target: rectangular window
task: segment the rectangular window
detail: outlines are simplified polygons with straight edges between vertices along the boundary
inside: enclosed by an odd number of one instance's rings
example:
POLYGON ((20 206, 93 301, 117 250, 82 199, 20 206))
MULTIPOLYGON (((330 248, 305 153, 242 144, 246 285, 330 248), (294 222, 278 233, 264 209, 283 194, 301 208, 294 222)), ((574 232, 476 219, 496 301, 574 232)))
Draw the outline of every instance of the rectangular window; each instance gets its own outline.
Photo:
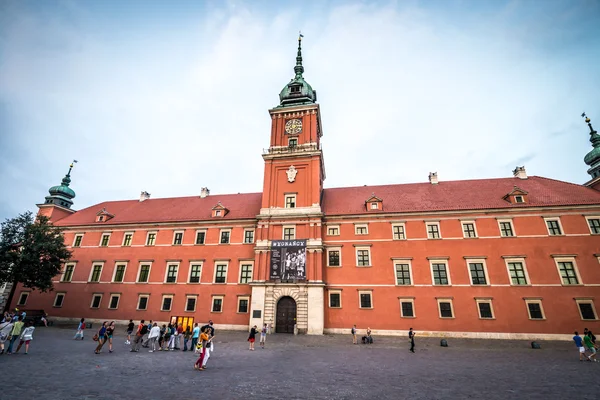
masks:
POLYGON ((61 282, 71 282, 72 280, 74 270, 75 266, 74 264, 66 264, 65 267, 65 269, 61 278, 61 282))
POLYGON ((168 283, 176 283, 177 279, 178 269, 178 265, 176 264, 169 264, 167 267, 167 272, 165 282, 168 283))
POLYGON ((243 284, 247 284, 251 282, 252 281, 253 265, 251 264, 243 264, 241 265, 240 278, 240 283, 243 284))
POLYGON ((137 283, 147 283, 149 279, 150 268, 150 264, 141 264, 137 283))
POLYGON ((441 237, 440 234, 439 224, 437 223, 430 223, 432 224, 427 224, 427 234, 429 239, 438 239, 441 237))
POLYGON ((115 268, 115 272, 113 282, 118 283, 123 282, 126 266, 125 264, 117 264, 115 268))
POLYGON ((196 308, 196 304, 197 298, 196 296, 188 296, 186 299, 186 307, 185 311, 188 312, 195 312, 196 308))
POLYGON ((486 276, 484 264, 479 262, 468 263, 471 277, 472 285, 487 285, 487 281, 486 276))
POLYGON ((373 202, 372 204, 371 202, 371 209, 378 209, 378 204, 377 202, 373 202))
POLYGON ((148 295, 139 295, 138 300, 137 310, 147 310, 149 297, 148 295))
POLYGON ((216 267, 214 283, 226 283, 227 268, 227 264, 217 264, 216 267))
POLYGON ((181 245, 183 240, 183 232, 175 232, 174 235, 173 241, 173 245, 181 245))
POLYGON ((523 196, 518 195, 516 196, 515 197, 515 202, 518 203, 523 203, 524 201, 524 200, 523 196))
POLYGON ((290 138, 288 141, 289 147, 295 148, 296 147, 298 142, 297 138, 290 138))
POLYGON ((440 318, 452 318, 454 317, 453 312, 452 301, 450 300, 438 300, 438 302, 440 318))
POLYGON ((192 264, 190 267, 190 272, 189 283, 200 283, 201 274, 202 266, 201 264, 192 264))
POLYGON ((511 221, 499 221, 500 232, 502 237, 514 237, 514 232, 511 221))
POLYGON ((337 250, 328 250, 328 266, 338 267, 341 266, 340 257, 340 250, 335 249, 337 250))
POLYGON ((595 320, 597 319, 597 315, 594 306, 593 302, 590 300, 576 300, 579 309, 580 315, 582 320, 595 320))
POLYGON ((109 305, 109 309, 117 309, 118 307, 119 302, 120 298, 120 294, 111 294, 109 305))
POLYGON ((97 264, 92 266, 91 276, 90 277, 89 282, 99 282, 100 280, 102 269, 102 265, 97 264))
POLYGON ((58 308, 62 307, 64 300, 65 294, 63 293, 57 293, 55 297, 54 305, 53 306, 58 308))
POLYGON ((562 230, 558 219, 547 219, 546 222, 548 230, 549 235, 562 235, 562 230))
POLYGON ((449 285, 447 266, 446 263, 436 262, 431 264, 433 279, 433 285, 449 285))
POLYGON ((206 231, 197 231, 196 234, 196 239, 195 244, 199 245, 200 244, 205 244, 206 231))
POLYGON ((413 318, 414 316, 414 300, 401 299, 400 303, 401 305, 401 317, 406 318, 413 318))
POLYGON ((295 228, 293 227, 284 227, 283 230, 283 240, 291 240, 295 239, 295 228))
POLYGON ((102 294, 94 294, 92 297, 92 301, 90 307, 90 308, 97 309, 99 308, 101 304, 102 294))
POLYGON ((370 292, 366 292, 362 291, 364 292, 359 292, 360 304, 360 308, 364 308, 368 309, 372 308, 372 293, 370 292))
POLYGON ((250 244, 254 243, 254 230, 245 230, 244 233, 244 243, 246 244, 250 244))
POLYGON ((491 301, 487 300, 477 300, 477 303, 479 315, 480 319, 492 319, 494 318, 493 314, 493 310, 492 306, 491 301))
POLYGON ((107 247, 109 242, 110 236, 110 234, 103 234, 102 237, 100 246, 103 247, 107 247))
POLYGON ((329 294, 329 307, 332 308, 341 308, 341 291, 331 291, 330 289, 329 294))
POLYGON ((402 223, 401 225, 393 225, 393 239, 396 240, 404 240, 406 239, 405 232, 405 227, 402 223))
POLYGON ((26 304, 29 296, 29 292, 22 292, 20 295, 19 299, 17 304, 21 306, 27 305, 26 304))
POLYGON ((223 230, 221 231, 220 240, 220 244, 229 244, 230 242, 230 237, 231 231, 227 230, 223 230))
POLYGON ((339 226, 330 226, 327 231, 327 235, 332 236, 338 236, 340 233, 339 226))
POLYGON ((248 313, 249 305, 249 299, 245 297, 239 297, 238 300, 238 313, 248 313))
POLYGON ((527 310, 528 310, 529 318, 533 320, 541 320, 545 319, 543 310, 542 305, 540 300, 526 300, 527 310))
POLYGON ((125 233, 124 236, 123 242, 122 246, 126 247, 131 246, 132 241, 133 233, 125 233))
POLYGON ((464 238, 476 238, 477 236, 475 228, 475 223, 473 222, 466 222, 462 224, 464 238))
POLYGON ((575 285, 579 284, 579 282, 575 268, 574 263, 570 261, 559 261, 557 262, 562 282, 563 285, 575 285))
POLYGON ((293 195, 285 195, 285 208, 295 208, 296 206, 296 196, 295 194, 293 195))
POLYGON ((590 230, 591 234, 600 234, 600 218, 590 218, 588 219, 588 223, 590 230))
POLYGON ((223 304, 223 297, 221 296, 213 296, 211 309, 213 313, 214 312, 222 312, 223 304))
POLYGON ((163 296, 162 301, 161 311, 170 311, 172 306, 173 298, 174 297, 170 295, 168 296, 163 296))
POLYGON ((512 285, 527 285, 528 282, 524 267, 523 262, 517 261, 512 262, 507 263, 512 285))
POLYGON ((411 281, 410 266, 408 263, 404 263, 400 264, 395 264, 396 282, 397 285, 411 285, 411 281))
POLYGON ((356 250, 357 256, 357 265, 360 266, 370 266, 370 260, 369 249, 358 249, 356 250))
POLYGON ((219 210, 215 210, 215 216, 219 217, 222 216, 222 210, 218 209, 219 210))
POLYGON ((77 234, 79 235, 75 235, 73 246, 74 247, 80 247, 81 245, 82 240, 83 236, 82 234, 77 234))
POLYGON ((155 245, 156 237, 156 232, 149 232, 147 235, 146 245, 149 246, 153 246, 155 245))
POLYGON ((355 225, 355 234, 358 235, 367 235, 368 233, 368 226, 366 225, 355 225))

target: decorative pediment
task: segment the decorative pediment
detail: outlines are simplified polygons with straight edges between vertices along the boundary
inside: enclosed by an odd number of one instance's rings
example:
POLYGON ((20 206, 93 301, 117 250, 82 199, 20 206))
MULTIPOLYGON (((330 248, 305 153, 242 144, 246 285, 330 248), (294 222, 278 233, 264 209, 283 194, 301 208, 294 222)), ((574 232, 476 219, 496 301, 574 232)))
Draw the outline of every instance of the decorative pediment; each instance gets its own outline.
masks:
POLYGON ((218 217, 216 218, 223 217, 230 211, 226 208, 226 207, 221 204, 221 202, 218 202, 212 209, 212 217, 218 217))
POLYGON ((365 206, 367 211, 382 211, 383 209, 383 199, 377 197, 373 192, 371 196, 365 202, 365 206))
POLYGON ((504 196, 503 199, 511 203, 512 204, 520 204, 527 203, 528 201, 528 192, 522 189, 521 189, 515 185, 513 188, 513 190, 504 196))
POLYGON ((113 218, 114 218, 115 215, 110 213, 106 210, 106 208, 101 209, 96 215, 96 222, 105 222, 113 218))

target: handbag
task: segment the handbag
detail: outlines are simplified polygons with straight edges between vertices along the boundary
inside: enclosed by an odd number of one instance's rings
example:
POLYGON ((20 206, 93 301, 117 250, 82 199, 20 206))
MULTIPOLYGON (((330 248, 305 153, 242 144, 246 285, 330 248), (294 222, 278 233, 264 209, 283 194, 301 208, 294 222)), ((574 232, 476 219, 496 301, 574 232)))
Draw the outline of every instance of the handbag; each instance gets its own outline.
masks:
POLYGON ((92 340, 93 338, 93 341, 98 341, 99 339, 99 337, 97 333, 93 336, 92 340))

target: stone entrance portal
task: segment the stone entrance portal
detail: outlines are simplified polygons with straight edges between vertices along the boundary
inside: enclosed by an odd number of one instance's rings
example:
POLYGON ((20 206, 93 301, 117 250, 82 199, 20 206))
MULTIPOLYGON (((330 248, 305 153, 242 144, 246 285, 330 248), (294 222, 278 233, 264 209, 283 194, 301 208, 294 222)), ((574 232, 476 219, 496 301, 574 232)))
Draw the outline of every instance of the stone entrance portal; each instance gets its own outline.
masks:
POLYGON ((294 333, 294 326, 296 323, 296 302, 292 297, 286 296, 285 297, 281 297, 277 304, 276 319, 276 333, 294 333))

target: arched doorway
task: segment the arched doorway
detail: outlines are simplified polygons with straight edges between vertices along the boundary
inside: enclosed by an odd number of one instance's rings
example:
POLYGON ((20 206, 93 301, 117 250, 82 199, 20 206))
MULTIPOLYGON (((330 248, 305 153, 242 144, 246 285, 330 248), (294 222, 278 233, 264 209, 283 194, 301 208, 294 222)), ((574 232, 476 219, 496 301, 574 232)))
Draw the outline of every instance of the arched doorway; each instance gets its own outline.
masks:
POLYGON ((294 333, 294 326, 296 323, 296 301, 291 297, 287 296, 280 299, 277 304, 276 325, 276 333, 294 333))

